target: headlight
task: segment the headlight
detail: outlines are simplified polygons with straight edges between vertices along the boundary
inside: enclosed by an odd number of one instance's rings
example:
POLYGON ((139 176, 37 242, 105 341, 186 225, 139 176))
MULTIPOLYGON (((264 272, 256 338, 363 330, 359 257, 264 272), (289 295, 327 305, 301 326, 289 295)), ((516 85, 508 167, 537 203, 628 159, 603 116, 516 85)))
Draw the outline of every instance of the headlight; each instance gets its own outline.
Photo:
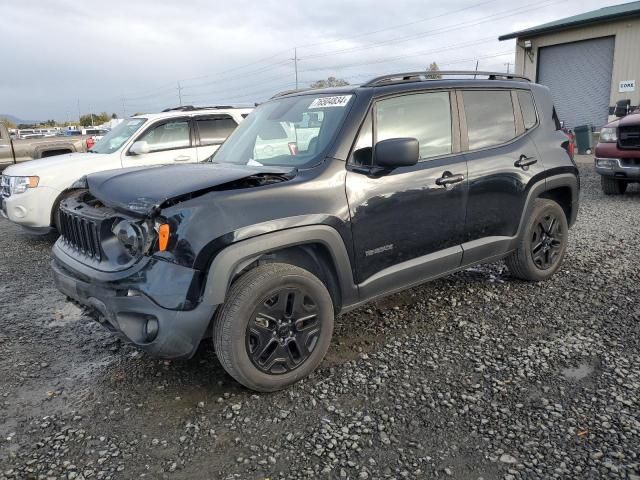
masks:
POLYGON ((603 143, 616 143, 617 141, 617 130, 616 128, 606 127, 607 128, 602 128, 600 132, 600 137, 599 141, 603 143))
POLYGON ((29 188, 37 188, 39 181, 39 177, 35 176, 30 176, 26 177, 9 177, 9 182, 11 190, 11 194, 17 194, 24 193, 29 188))
POLYGON ((596 167, 607 169, 612 169, 616 166, 617 160, 613 159, 603 158, 597 158, 595 159, 596 167))
POLYGON ((145 241, 142 230, 135 224, 123 219, 121 220, 115 220, 111 231, 130 256, 135 257, 143 252, 145 241))

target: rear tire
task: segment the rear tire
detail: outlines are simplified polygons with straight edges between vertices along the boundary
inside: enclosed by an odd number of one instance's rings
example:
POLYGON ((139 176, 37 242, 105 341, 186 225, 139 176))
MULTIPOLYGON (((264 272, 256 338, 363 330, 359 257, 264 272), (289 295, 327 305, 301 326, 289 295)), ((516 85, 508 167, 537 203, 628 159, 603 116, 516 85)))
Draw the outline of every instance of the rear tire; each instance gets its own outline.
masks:
POLYGON ((512 276, 526 281, 543 281, 552 276, 560 266, 566 250, 568 233, 568 224, 565 213, 559 204, 554 201, 546 199, 535 199, 523 231, 520 236, 516 251, 505 259, 508 268, 512 276))
POLYGON ((263 392, 270 392, 282 389, 309 375, 322 361, 329 347, 333 330, 334 316, 333 302, 327 288, 317 277, 302 268, 288 264, 274 263, 261 265, 242 275, 231 287, 225 303, 218 311, 214 320, 213 333, 215 351, 222 366, 238 382, 250 389, 263 392))
POLYGON ((601 176, 601 185, 604 195, 620 195, 624 194, 627 188, 628 182, 614 178, 609 177, 601 176))

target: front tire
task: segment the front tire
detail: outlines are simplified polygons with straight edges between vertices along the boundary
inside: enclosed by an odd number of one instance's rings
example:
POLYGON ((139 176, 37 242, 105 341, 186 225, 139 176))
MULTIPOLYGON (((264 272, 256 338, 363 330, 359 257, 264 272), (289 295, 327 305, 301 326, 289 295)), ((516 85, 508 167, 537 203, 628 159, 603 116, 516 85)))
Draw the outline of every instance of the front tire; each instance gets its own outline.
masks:
POLYGON ((60 236, 61 234, 60 206, 63 200, 64 200, 75 192, 73 191, 65 191, 58 197, 53 205, 52 210, 52 225, 60 236))
POLYGON ((264 392, 270 392, 282 389, 309 375, 322 361, 329 347, 333 330, 334 316, 333 302, 325 285, 315 276, 306 270, 289 264, 272 263, 258 266, 244 274, 232 285, 225 303, 219 310, 214 321, 213 333, 214 345, 219 361, 227 372, 241 384, 253 390, 264 392))
POLYGON ((566 250, 568 233, 568 224, 565 213, 557 202, 546 199, 536 199, 531 210, 523 231, 519 239, 516 251, 505 259, 508 268, 512 276, 523 280, 534 281, 543 281, 552 276, 560 266, 566 250))
POLYGON ((613 178, 609 177, 601 176, 601 184, 602 190, 605 195, 620 195, 624 194, 626 190, 628 185, 626 181, 613 178))

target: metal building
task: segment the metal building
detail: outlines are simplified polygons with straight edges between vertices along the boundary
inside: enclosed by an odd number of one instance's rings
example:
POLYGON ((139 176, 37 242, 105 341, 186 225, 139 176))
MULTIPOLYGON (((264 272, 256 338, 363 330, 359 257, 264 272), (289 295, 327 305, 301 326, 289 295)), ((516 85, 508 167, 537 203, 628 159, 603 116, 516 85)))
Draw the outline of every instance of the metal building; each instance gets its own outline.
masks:
POLYGON ((498 40, 516 39, 516 71, 549 87, 560 118, 570 127, 590 123, 597 129, 606 123, 617 102, 629 99, 632 106, 640 106, 640 0, 581 14, 552 22, 529 29, 500 36, 498 40))

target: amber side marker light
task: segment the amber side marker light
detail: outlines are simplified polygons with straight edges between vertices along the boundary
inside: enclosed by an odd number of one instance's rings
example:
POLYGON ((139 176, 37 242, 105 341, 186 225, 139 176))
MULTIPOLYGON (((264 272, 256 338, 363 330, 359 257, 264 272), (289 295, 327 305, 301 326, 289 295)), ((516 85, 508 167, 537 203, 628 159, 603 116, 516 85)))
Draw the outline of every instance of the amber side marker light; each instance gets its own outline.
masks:
POLYGON ((159 251, 166 251, 169 242, 170 232, 170 228, 169 224, 161 224, 158 228, 158 232, 159 236, 158 243, 159 251))

